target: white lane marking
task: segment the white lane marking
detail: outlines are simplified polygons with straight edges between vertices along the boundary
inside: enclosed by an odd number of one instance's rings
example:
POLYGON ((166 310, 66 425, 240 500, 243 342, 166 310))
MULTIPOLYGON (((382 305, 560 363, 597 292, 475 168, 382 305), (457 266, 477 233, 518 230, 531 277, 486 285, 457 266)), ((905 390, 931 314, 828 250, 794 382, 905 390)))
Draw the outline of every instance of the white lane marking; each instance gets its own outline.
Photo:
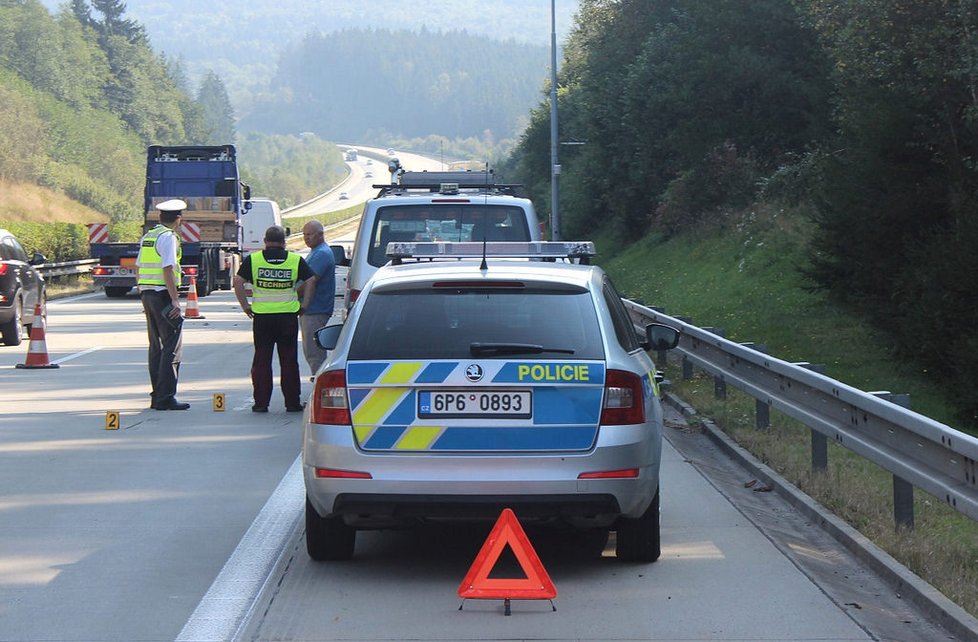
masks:
POLYGON ((301 471, 301 455, 299 455, 272 494, 177 637, 176 642, 217 642, 237 639, 249 620, 256 603, 301 515, 304 504, 304 483, 301 471))
POLYGON ((95 297, 101 295, 100 291, 91 293, 83 294, 47 301, 46 304, 48 307, 55 306, 60 306, 64 304, 95 297))
POLYGON ((78 353, 72 354, 61 358, 51 362, 53 364, 58 364, 78 358, 86 355, 93 352, 100 350, 104 348, 104 346, 98 346, 83 351, 78 353))

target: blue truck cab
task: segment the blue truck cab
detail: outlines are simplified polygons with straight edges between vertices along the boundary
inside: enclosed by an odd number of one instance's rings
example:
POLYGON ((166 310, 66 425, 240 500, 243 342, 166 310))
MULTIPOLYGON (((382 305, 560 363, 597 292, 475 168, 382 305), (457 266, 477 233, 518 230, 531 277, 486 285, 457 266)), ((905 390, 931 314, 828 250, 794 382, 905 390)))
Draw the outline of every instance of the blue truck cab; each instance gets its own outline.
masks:
MULTIPOLYGON (((153 145, 148 147, 144 196, 144 232, 158 223, 158 204, 166 200, 178 198, 187 202, 181 225, 183 290, 195 285, 198 296, 203 297, 218 289, 229 290, 241 258, 242 236, 242 217, 249 208, 250 188, 240 182, 235 146, 231 145, 203 146, 171 146, 153 145)), ((91 243, 91 257, 100 259, 100 264, 93 271, 94 285, 103 287, 108 297, 123 297, 137 284, 135 260, 138 253, 138 243, 91 243)))

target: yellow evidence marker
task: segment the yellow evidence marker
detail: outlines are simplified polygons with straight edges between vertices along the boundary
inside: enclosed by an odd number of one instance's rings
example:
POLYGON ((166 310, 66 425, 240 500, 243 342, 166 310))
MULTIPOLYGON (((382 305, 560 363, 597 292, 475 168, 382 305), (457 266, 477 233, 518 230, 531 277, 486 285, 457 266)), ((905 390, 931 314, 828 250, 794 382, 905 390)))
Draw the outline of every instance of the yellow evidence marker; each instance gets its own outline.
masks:
POLYGON ((222 393, 215 393, 213 396, 213 410, 216 412, 223 412, 225 409, 225 395, 222 393))
POLYGON ((117 430, 120 428, 121 420, 121 415, 119 411, 107 411, 105 419, 105 430, 117 430))

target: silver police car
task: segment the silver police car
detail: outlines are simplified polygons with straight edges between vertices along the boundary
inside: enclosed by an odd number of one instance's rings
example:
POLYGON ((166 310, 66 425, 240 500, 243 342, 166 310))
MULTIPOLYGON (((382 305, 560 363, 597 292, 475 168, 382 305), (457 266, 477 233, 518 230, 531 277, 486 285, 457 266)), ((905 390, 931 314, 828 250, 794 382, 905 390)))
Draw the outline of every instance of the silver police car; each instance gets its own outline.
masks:
POLYGON ((591 242, 390 243, 387 254, 394 259, 369 281, 343 325, 326 326, 316 336, 333 353, 318 373, 305 419, 302 457, 307 500, 305 510, 307 551, 314 560, 348 559, 354 554, 356 530, 399 527, 429 520, 493 520, 508 506, 524 522, 569 525, 606 540, 614 529, 619 559, 652 563, 660 556, 659 485, 662 421, 657 372, 646 351, 673 349, 680 338, 676 329, 653 323, 639 336, 607 274, 587 262, 595 254, 591 242))

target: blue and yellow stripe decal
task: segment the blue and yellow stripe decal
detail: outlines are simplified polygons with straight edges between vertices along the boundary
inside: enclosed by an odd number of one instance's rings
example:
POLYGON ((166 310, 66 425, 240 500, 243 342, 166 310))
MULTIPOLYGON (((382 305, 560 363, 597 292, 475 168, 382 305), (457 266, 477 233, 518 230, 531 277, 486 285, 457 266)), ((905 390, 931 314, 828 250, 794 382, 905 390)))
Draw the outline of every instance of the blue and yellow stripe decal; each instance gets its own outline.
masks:
POLYGON ((347 382, 355 438, 360 448, 369 451, 403 452, 416 451, 516 451, 587 450, 594 444, 599 424, 606 368, 601 361, 491 361, 435 361, 425 362, 391 361, 350 362, 347 367, 347 382), (440 388, 454 389, 519 388, 533 390, 532 419, 417 419, 417 390, 440 388), (466 376, 466 369, 475 362, 484 370, 481 380, 472 383, 466 376))

